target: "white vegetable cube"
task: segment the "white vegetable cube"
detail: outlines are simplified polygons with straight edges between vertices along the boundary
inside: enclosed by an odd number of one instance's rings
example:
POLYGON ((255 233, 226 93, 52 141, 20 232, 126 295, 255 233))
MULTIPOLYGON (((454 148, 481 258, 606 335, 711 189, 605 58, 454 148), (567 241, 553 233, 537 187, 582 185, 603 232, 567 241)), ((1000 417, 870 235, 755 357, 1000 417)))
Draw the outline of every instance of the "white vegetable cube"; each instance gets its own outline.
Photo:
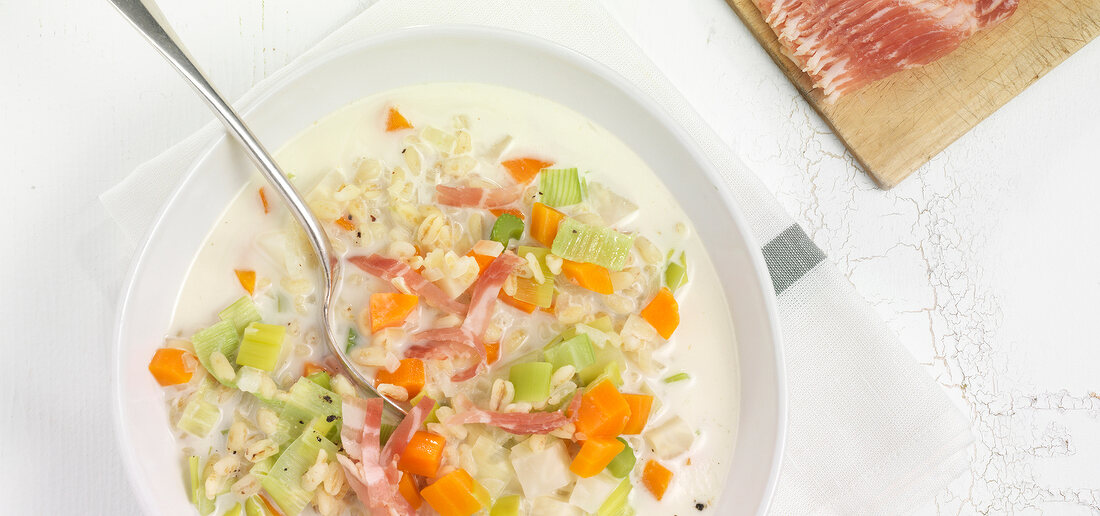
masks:
POLYGON ((584 512, 581 509, 554 497, 542 496, 533 500, 531 515, 546 516, 584 516, 584 512))
POLYGON ((579 479, 573 489, 568 502, 572 505, 578 507, 588 513, 595 513, 613 491, 622 481, 605 470, 592 477, 579 479))
POLYGON ((644 437, 659 458, 664 459, 670 459, 688 450, 694 441, 694 431, 680 416, 675 416, 664 423, 645 432, 644 437))
POLYGON ((570 458, 564 444, 561 440, 544 436, 535 436, 514 446, 510 453, 510 460, 525 496, 530 499, 550 494, 566 486, 573 480, 574 476, 569 470, 570 458))

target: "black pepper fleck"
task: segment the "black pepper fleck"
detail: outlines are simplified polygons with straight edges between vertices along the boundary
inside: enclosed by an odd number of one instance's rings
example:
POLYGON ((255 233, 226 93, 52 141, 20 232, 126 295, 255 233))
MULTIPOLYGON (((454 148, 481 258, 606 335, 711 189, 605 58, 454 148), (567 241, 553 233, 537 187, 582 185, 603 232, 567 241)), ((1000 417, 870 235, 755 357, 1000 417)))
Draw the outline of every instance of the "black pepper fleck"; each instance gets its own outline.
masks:
POLYGON ((357 238, 361 238, 362 236, 361 232, 359 231, 357 231, 356 236, 357 234, 357 238))
POLYGON ((338 418, 334 415, 330 415, 326 417, 326 422, 333 422, 338 418))
POLYGON ((327 403, 333 403, 333 399, 328 395, 324 395, 322 399, 327 403))
POLYGON ((696 502, 695 507, 698 511, 703 511, 706 507, 707 506, 703 503, 697 503, 696 502))
POLYGON ((300 424, 304 424, 304 421, 300 420, 297 422, 300 424))
POLYGON ((371 221, 374 222, 378 219, 372 213, 372 215, 370 215, 371 221))

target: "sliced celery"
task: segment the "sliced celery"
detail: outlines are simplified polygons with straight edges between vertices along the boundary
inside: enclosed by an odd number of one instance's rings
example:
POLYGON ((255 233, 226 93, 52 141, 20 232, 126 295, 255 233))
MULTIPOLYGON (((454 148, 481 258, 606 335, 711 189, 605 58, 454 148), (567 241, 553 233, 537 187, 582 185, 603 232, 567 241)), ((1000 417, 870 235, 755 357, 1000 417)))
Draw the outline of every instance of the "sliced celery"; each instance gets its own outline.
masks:
POLYGON ((215 511, 215 502, 206 497, 204 482, 200 475, 200 470, 199 457, 193 455, 188 457, 189 474, 189 478, 191 493, 191 501, 202 516, 207 516, 215 511))
POLYGON ((556 370, 567 365, 572 365, 578 372, 595 363, 595 355, 588 334, 578 334, 558 344, 548 348, 544 352, 544 359, 551 363, 556 370))
POLYGON ((358 342, 358 335, 354 327, 350 327, 348 331, 346 342, 345 352, 350 352, 352 348, 356 346, 358 342))
POLYGON ((245 505, 245 510, 246 516, 272 516, 259 495, 253 495, 246 500, 245 505))
POLYGON ((519 516, 521 507, 522 497, 518 495, 512 495, 499 498, 493 505, 489 516, 519 516))
POLYGON ((222 417, 219 407, 205 399, 205 389, 201 388, 186 404, 177 423, 179 429, 201 438, 206 437, 222 417))
POLYGON ((606 468, 611 474, 617 478, 623 478, 627 477, 634 467, 636 463, 636 458, 633 450, 629 444, 625 440, 621 438, 616 438, 625 445, 624 449, 608 464, 606 468))
POLYGON ((596 329, 606 333, 610 333, 614 332, 613 323, 610 317, 605 315, 598 318, 587 323, 588 326, 596 329))
POLYGON ((551 376, 554 368, 550 362, 528 362, 514 365, 510 368, 509 381, 514 385, 514 400, 518 402, 526 402, 537 403, 545 401, 549 397, 551 376))
POLYGON ((241 516, 242 512, 242 507, 240 503, 237 503, 224 513, 222 516, 241 516))
POLYGON ((247 296, 243 296, 218 313, 221 320, 231 322, 239 333, 245 329, 251 323, 261 321, 261 316, 251 297, 247 296))
POLYGON ((690 375, 685 372, 681 372, 676 374, 675 374, 665 378, 663 381, 665 383, 673 383, 690 379, 690 375))
POLYGON ((568 168, 566 169, 545 169, 540 172, 540 183, 539 187, 542 203, 552 207, 561 207, 580 203, 584 200, 586 188, 583 184, 576 168, 568 168))
POLYGON ((302 476, 315 462, 319 451, 323 449, 329 457, 335 457, 337 447, 314 428, 308 428, 286 448, 275 463, 271 470, 260 482, 263 487, 286 516, 297 516, 310 502, 314 494, 301 485, 302 476))
POLYGON ((635 514, 634 509, 629 505, 628 500, 632 487, 629 478, 625 478, 622 482, 611 494, 596 512, 596 516, 630 516, 635 514))
POLYGON ((266 371, 274 370, 281 352, 286 331, 286 327, 281 325, 272 325, 253 322, 245 328, 237 354, 236 361, 238 365, 247 366, 266 371))
POLYGON ((598 377, 607 376, 611 373, 610 369, 620 372, 625 369, 625 358, 619 350, 620 349, 611 346, 595 347, 595 363, 579 371, 579 379, 584 385, 592 384, 598 377))
POLYGON ((238 331, 232 322, 223 320, 194 334, 191 339, 198 359, 205 369, 221 383, 231 387, 235 387, 234 381, 235 377, 222 378, 215 374, 214 369, 211 365, 210 358, 213 352, 218 351, 231 361, 235 358, 239 343, 238 331))
POLYGON ((524 226, 523 220, 509 213, 503 213, 495 222, 490 231, 490 240, 496 241, 507 247, 510 240, 518 240, 522 238, 524 226))
POLYGON ((328 390, 305 378, 301 378, 289 389, 280 417, 276 431, 272 438, 276 443, 283 445, 295 439, 314 419, 319 418, 331 423, 339 420, 341 413, 341 401, 340 396, 328 390))
POLYGON ((680 259, 679 263, 675 262, 670 262, 666 268, 664 277, 666 286, 673 292, 683 285, 687 282, 687 270, 685 258, 685 254, 681 253, 680 259))
POLYGON ((619 387, 623 386, 622 370, 622 366, 617 362, 612 361, 612 362, 607 363, 597 376, 590 381, 584 383, 587 385, 594 385, 605 379, 609 380, 614 386, 619 387))
POLYGON ((588 225, 571 218, 566 218, 560 224, 551 249, 554 254, 569 260, 596 264, 615 271, 622 269, 633 245, 634 235, 626 235, 609 228, 588 225))
POLYGON ((546 256, 550 253, 550 249, 542 247, 526 246, 519 246, 516 251, 516 253, 520 258, 527 259, 526 255, 531 254, 535 255, 535 257, 545 275, 549 276, 552 275, 545 262, 546 256))
POLYGON ((249 474, 261 479, 269 473, 275 464, 277 457, 275 456, 271 456, 253 464, 249 470, 249 474))
POLYGON ((307 379, 326 389, 331 390, 331 378, 329 374, 325 371, 318 371, 308 376, 307 379))
POLYGON ((518 300, 543 308, 547 308, 552 305, 555 288, 553 277, 546 277, 543 283, 538 283, 536 279, 532 278, 518 278, 516 284, 516 292, 513 297, 518 300))

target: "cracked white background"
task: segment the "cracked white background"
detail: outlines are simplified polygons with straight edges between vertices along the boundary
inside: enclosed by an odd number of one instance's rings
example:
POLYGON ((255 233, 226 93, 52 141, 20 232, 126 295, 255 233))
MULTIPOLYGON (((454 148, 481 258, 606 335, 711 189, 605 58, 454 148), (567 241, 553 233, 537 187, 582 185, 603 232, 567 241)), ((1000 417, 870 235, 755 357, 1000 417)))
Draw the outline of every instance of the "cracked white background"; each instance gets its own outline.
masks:
MULTIPOLYGON (((1093 42, 890 192, 876 189, 721 0, 604 0, 609 10, 711 125, 741 155, 788 210, 971 418, 976 438, 969 471, 921 510, 930 514, 1100 514, 1100 340, 1094 327, 1100 318, 1100 202, 1100 99, 1095 90, 1100 73, 1100 43, 1093 42)), ((72 288, 87 295, 107 318, 92 319, 81 329, 101 335, 109 331, 116 292, 97 292, 96 283, 79 274, 79 260, 64 252, 64 231, 99 229, 108 241, 87 243, 87 253, 110 253, 122 240, 102 214, 93 214, 97 195, 134 168, 213 119, 185 85, 101 0, 0 1, 0 51, 6 67, 0 78, 0 135, 5 157, 0 203, 14 219, 3 254, 3 333, 42 343, 51 340, 51 292, 72 288), (59 272, 31 279, 18 271, 43 264, 59 272)), ((90 514, 129 514, 137 511, 116 459, 106 400, 60 397, 44 407, 18 394, 37 377, 17 371, 0 380, 0 408, 4 413, 38 416, 72 434, 80 452, 59 451, 31 428, 8 429, 0 454, 0 486, 17 514, 61 513, 76 500, 90 514), (11 464, 12 442, 41 450, 44 458, 19 471, 11 464)), ((227 97, 235 98, 369 5, 371 0, 162 0, 160 4, 189 48, 227 97)), ((4 367, 41 359, 39 351, 2 345, 4 367)), ((51 358, 106 369, 109 353, 100 356, 51 358)), ((91 374, 78 385, 93 392, 107 392, 107 379, 91 374)), ((120 275, 129 257, 119 256, 119 268, 97 273, 120 275)))

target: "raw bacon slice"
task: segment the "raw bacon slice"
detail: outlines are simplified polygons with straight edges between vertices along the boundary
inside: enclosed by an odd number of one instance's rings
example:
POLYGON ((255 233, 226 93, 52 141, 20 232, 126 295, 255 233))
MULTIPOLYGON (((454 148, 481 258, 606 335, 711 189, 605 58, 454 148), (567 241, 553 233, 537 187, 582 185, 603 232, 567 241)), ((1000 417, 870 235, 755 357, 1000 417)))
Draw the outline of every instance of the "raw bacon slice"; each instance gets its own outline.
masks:
POLYGON ((466 306, 450 297, 439 287, 423 278, 420 274, 414 271, 406 264, 397 260, 374 254, 368 256, 355 256, 347 258, 349 262, 366 272, 388 281, 392 281, 396 278, 402 278, 410 290, 423 298, 426 303, 443 311, 462 316, 466 311, 466 306))
POLYGON ((519 435, 536 434, 547 434, 569 423, 569 419, 559 412, 511 413, 505 413, 482 410, 476 407, 468 400, 459 396, 456 400, 456 404, 463 407, 463 411, 450 417, 444 423, 448 425, 477 423, 486 424, 500 428, 507 432, 519 435))
POLYGON ((474 286, 469 307, 461 328, 467 333, 474 337, 479 353, 484 356, 484 347, 480 345, 480 338, 487 328, 492 314, 492 309, 507 278, 515 269, 527 262, 510 252, 505 252, 495 258, 480 276, 474 286))
POLYGON ((831 100, 899 71, 928 64, 950 53, 977 31, 998 24, 1015 12, 1019 0, 753 0, 776 35, 784 50, 813 80, 814 86, 822 89, 827 99, 831 100))
POLYGON ((437 202, 445 205, 459 207, 476 207, 490 209, 505 207, 519 200, 523 193, 524 185, 517 185, 501 188, 488 188, 455 186, 437 185, 437 202))
POLYGON ((391 435, 386 445, 381 452, 380 461, 388 470, 397 471, 396 463, 398 456, 402 453, 416 431, 422 427, 426 418, 435 405, 435 400, 425 395, 407 414, 391 435))
POLYGON ((369 508, 372 514, 385 514, 405 516, 414 514, 414 510, 399 492, 397 486, 399 478, 395 465, 389 467, 380 460, 380 437, 383 402, 379 397, 368 400, 350 400, 342 402, 342 410, 350 410, 344 414, 341 436, 345 451, 348 455, 337 454, 337 458, 344 470, 350 485, 363 504, 369 508), (361 423, 354 419, 362 414, 361 423), (357 437, 356 426, 359 430, 357 437))

